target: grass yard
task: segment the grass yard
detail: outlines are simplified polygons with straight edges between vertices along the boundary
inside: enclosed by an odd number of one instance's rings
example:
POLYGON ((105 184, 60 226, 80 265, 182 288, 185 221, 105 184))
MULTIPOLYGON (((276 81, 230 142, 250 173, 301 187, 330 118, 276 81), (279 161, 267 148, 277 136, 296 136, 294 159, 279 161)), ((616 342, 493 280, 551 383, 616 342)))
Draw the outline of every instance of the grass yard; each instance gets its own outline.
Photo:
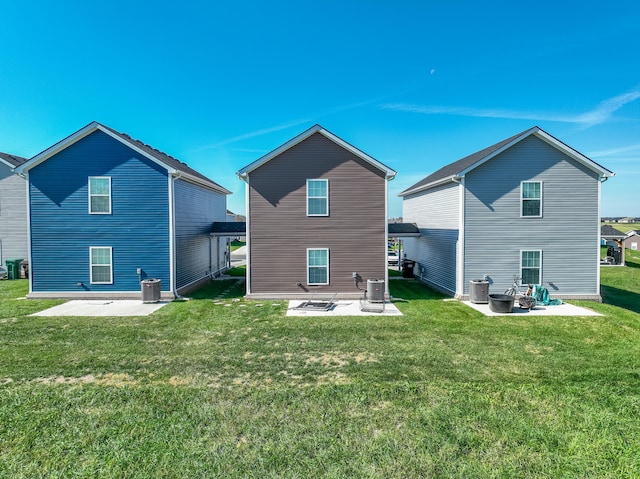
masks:
POLYGON ((578 303, 603 313, 604 317, 510 317, 488 318, 455 301, 449 301, 414 281, 392 280, 391 287, 403 317, 348 317, 323 319, 285 316, 284 301, 244 301, 241 281, 217 281, 193 295, 192 301, 174 302, 147 318, 40 318, 27 315, 58 302, 16 299, 27 294, 26 281, 0 281, 0 477, 18 478, 195 478, 431 478, 640 478, 640 257, 635 253, 626 268, 602 268, 603 294, 608 304, 578 303))

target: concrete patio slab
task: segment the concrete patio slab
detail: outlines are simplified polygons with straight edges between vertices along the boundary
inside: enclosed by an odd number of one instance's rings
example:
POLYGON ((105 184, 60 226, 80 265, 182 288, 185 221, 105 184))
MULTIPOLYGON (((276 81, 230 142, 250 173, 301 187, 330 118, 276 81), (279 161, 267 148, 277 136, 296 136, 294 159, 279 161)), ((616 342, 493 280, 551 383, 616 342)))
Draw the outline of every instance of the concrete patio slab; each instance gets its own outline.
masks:
POLYGON ((33 316, 78 316, 97 317, 120 316, 146 316, 158 310, 169 302, 148 303, 144 303, 140 300, 72 300, 62 304, 30 315, 33 316))
POLYGON ((589 309, 566 303, 554 306, 549 306, 537 305, 533 310, 522 309, 518 307, 517 302, 513 309, 512 313, 497 313, 490 311, 489 304, 479 304, 468 301, 463 301, 463 303, 487 316, 503 316, 518 315, 541 316, 603 316, 601 314, 589 309))
POLYGON ((291 300, 289 304, 286 316, 306 316, 310 317, 337 316, 402 316, 402 314, 393 303, 387 302, 384 305, 384 311, 380 312, 361 311, 360 306, 360 300, 341 300, 335 301, 335 305, 328 311, 316 311, 293 309, 305 301, 297 300, 291 300))

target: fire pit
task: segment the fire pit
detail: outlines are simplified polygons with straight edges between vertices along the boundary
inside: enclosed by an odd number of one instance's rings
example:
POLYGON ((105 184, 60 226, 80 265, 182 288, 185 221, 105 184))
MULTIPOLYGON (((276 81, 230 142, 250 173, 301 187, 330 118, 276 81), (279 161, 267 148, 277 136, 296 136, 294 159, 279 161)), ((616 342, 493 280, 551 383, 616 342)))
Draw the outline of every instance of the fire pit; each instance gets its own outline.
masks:
POLYGON ((488 294, 489 302, 489 307, 492 312, 501 313, 511 313, 513 309, 515 297, 510 295, 504 294, 488 294))

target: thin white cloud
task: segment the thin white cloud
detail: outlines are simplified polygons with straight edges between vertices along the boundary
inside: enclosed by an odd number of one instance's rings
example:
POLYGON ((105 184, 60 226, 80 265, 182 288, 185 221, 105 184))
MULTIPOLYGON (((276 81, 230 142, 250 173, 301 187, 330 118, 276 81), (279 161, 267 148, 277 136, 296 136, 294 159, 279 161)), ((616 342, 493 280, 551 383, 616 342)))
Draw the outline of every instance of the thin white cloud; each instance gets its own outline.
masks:
MULTIPOLYGON (((227 145, 260 136, 283 130, 303 124, 308 124, 313 121, 310 119, 299 119, 283 124, 251 132, 246 133, 220 141, 216 143, 200 147, 196 151, 206 150, 219 148, 227 145)), ((370 100, 329 108, 315 115, 316 118, 320 118, 371 104, 377 103, 382 100, 380 98, 376 99, 370 100)), ((237 150, 234 151, 252 151, 247 149, 237 150)), ((259 150, 253 150, 257 152, 259 150)))
POLYGON ((287 129, 291 127, 297 126, 304 123, 307 123, 311 120, 305 119, 303 120, 297 120, 284 124, 279 125, 264 129, 258 130, 233 137, 222 141, 215 144, 203 147, 202 149, 206 149, 215 148, 223 146, 240 141, 287 129))
POLYGON ((603 123, 611 117, 613 113, 621 108, 625 105, 634 101, 640 98, 640 89, 636 89, 636 90, 613 97, 602 102, 593 110, 578 117, 578 123, 590 126, 603 123))
POLYGON ((543 112, 532 112, 498 109, 480 109, 460 107, 436 106, 425 106, 402 103, 387 103, 382 105, 382 109, 425 114, 441 114, 476 117, 499 118, 574 123, 586 128, 606 122, 614 113, 625 105, 640 98, 640 87, 634 90, 611 98, 598 104, 593 110, 577 115, 543 112))
POLYGON ((625 152, 640 150, 640 144, 636 144, 634 145, 630 145, 622 147, 615 148, 607 150, 602 150, 591 153, 588 155, 590 158, 603 157, 617 155, 621 153, 627 153, 625 152))

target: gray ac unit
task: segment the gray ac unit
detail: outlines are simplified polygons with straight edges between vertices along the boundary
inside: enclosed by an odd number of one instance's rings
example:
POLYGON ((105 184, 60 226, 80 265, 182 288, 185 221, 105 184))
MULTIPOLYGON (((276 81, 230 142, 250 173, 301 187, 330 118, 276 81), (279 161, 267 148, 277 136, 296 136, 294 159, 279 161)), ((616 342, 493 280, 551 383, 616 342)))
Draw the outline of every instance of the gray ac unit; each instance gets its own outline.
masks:
POLYGON ((370 302, 380 302, 384 303, 385 299, 385 281, 377 279, 367 279, 367 300, 370 302))
POLYGON ((161 279, 147 279, 141 281, 142 303, 156 303, 160 301, 161 295, 161 279))

